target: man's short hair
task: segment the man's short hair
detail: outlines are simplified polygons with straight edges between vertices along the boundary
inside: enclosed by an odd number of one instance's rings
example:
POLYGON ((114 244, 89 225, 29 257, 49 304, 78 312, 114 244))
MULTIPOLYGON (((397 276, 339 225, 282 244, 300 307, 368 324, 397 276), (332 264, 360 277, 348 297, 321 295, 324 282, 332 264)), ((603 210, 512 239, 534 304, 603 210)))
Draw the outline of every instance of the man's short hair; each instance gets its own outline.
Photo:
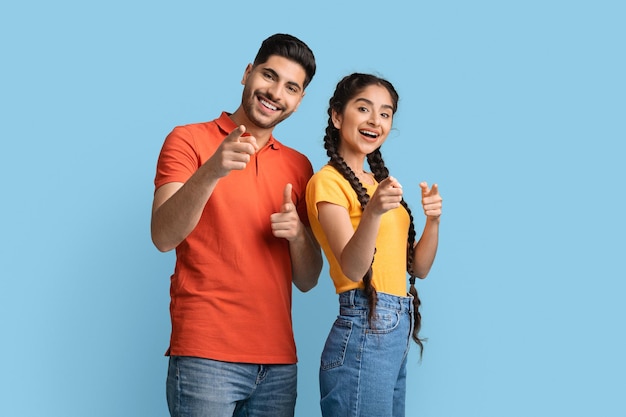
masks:
POLYGON ((306 74, 303 88, 308 86, 314 76, 316 69, 315 57, 311 49, 301 40, 289 34, 275 34, 264 40, 255 58, 253 65, 256 66, 265 62, 273 55, 277 55, 291 60, 301 65, 304 69, 306 74))

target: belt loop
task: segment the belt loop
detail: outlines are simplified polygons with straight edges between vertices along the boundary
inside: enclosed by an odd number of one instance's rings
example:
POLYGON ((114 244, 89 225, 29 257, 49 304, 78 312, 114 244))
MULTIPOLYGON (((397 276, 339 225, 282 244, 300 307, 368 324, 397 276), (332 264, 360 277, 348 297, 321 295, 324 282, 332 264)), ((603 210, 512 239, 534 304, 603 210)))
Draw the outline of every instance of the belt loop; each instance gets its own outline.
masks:
POLYGON ((355 306, 355 302, 354 302, 356 291, 354 289, 349 292, 349 299, 350 305, 353 309, 355 306))

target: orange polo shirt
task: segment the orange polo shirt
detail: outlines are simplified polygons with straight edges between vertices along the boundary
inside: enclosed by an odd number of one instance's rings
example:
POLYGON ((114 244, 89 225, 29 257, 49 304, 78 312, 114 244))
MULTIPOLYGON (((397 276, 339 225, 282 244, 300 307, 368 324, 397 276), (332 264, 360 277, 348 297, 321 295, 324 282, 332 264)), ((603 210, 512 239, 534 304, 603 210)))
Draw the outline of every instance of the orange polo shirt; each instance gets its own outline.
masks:
MULTIPOLYGON (((279 211, 283 202, 283 189, 288 182, 293 185, 292 197, 302 222, 308 226, 305 197, 306 185, 313 172, 310 161, 303 155, 271 137, 267 145, 255 154, 244 170, 234 171, 219 181, 203 212, 198 225, 176 249, 176 263, 170 287, 172 333, 167 355, 202 357, 222 361, 267 364, 291 364, 297 361, 291 315, 292 285, 291 261, 287 239, 273 237, 269 215, 279 211)), ((176 127, 166 138, 158 161, 155 182, 156 188, 170 182, 185 182, 212 155, 223 140, 236 126, 225 111, 219 118, 209 122, 176 127)))

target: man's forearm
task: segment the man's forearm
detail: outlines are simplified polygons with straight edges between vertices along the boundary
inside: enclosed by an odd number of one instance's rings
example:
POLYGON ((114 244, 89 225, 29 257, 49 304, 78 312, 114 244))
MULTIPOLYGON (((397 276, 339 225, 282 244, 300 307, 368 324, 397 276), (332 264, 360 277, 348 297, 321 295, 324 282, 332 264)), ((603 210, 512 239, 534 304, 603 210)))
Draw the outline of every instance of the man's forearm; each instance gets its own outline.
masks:
POLYGON ((318 279, 322 268, 323 262, 319 245, 313 236, 310 228, 304 228, 300 237, 289 242, 291 258, 293 278, 294 285, 302 292, 306 292, 313 288, 317 285, 318 279))

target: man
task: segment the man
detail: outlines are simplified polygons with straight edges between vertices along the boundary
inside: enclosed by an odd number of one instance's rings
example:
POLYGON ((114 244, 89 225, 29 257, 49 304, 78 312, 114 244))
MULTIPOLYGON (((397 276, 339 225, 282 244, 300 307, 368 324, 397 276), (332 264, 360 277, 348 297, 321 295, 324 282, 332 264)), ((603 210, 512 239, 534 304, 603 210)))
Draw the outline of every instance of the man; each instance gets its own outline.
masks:
POLYGON ((176 249, 176 264, 170 288, 172 332, 168 354, 167 401, 172 416, 293 416, 296 396, 297 362, 291 319, 292 282, 301 291, 308 291, 316 285, 322 265, 321 251, 310 230, 306 212, 305 187, 313 172, 311 164, 305 156, 277 141, 272 134, 274 127, 296 111, 316 70, 315 58, 308 46, 290 34, 275 34, 263 42, 253 63, 247 65, 242 79, 243 91, 241 104, 233 114, 224 112, 214 121, 175 127, 166 139, 158 159, 151 227, 153 244, 161 251, 176 249))

